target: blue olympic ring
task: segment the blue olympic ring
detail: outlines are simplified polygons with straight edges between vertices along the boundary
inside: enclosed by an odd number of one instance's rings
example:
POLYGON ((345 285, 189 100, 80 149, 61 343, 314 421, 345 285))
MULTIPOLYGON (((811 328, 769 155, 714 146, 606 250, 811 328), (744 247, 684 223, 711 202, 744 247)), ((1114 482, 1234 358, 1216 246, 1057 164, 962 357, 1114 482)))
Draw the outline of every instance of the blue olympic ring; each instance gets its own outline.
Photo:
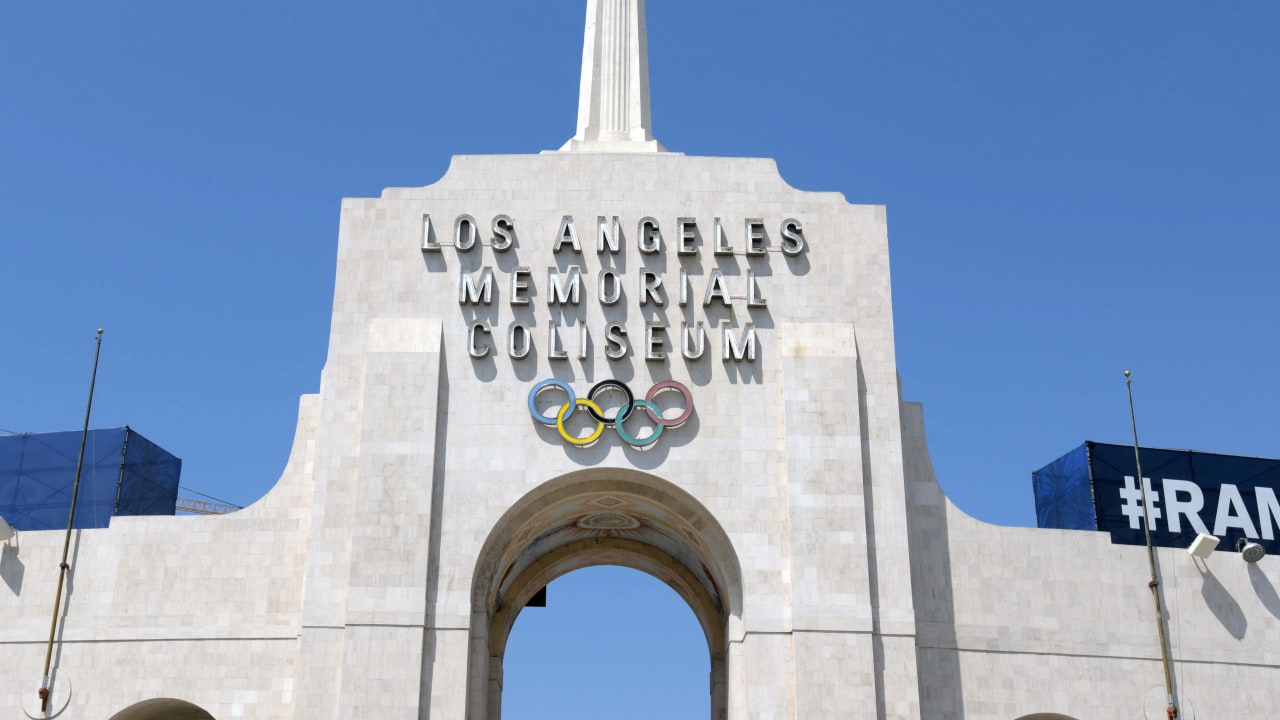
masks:
POLYGON ((548 426, 555 426, 562 438, 573 446, 584 447, 594 444, 601 436, 606 425, 613 427, 624 442, 636 448, 646 448, 657 442, 664 429, 678 427, 688 420, 694 409, 691 393, 685 385, 672 380, 660 381, 652 387, 643 399, 637 399, 626 384, 618 380, 605 380, 592 387, 586 398, 578 398, 570 385, 557 379, 539 381, 531 390, 528 397, 528 408, 534 420, 548 426), (582 406, 598 426, 584 438, 573 435, 565 429, 565 422, 582 406), (685 405, 681 414, 674 418, 666 418, 654 400, 660 393, 676 391, 684 397, 685 405), (639 407, 654 424, 654 431, 640 439, 627 430, 624 424, 639 407), (567 400, 549 415, 539 410, 536 400, 542 393, 556 388, 565 394, 567 400), (606 416, 596 401, 597 396, 611 390, 621 391, 626 399, 611 417, 606 416))

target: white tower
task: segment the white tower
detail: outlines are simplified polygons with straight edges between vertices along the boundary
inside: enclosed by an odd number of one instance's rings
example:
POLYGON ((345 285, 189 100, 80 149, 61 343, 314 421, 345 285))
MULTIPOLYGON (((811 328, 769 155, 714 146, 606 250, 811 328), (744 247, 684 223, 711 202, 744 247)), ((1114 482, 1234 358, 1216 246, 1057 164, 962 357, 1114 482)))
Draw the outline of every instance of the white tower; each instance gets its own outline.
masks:
POLYGON ((584 40, 577 132, 561 149, 562 151, 631 153, 640 152, 662 152, 666 149, 654 139, 651 126, 645 10, 644 0, 588 0, 584 40))

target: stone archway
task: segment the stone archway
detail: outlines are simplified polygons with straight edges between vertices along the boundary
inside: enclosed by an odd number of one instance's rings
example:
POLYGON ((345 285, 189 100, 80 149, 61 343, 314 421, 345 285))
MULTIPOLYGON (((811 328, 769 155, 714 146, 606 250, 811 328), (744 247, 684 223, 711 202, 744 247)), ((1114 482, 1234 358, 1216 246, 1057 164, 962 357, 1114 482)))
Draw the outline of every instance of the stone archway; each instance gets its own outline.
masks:
POLYGON ((711 663, 712 720, 727 718, 730 695, 737 695, 730 683, 731 645, 741 642, 742 575, 736 553, 722 527, 696 499, 673 484, 655 476, 631 470, 591 469, 565 475, 542 485, 516 502, 493 528, 480 553, 473 582, 470 663, 468 677, 468 719, 473 720, 499 720, 501 712, 502 665, 508 638, 519 612, 536 592, 557 578, 575 570, 598 565, 617 565, 643 571, 667 583, 688 603, 705 634, 711 663))
POLYGON ((211 714, 199 707, 191 703, 171 698, 158 698, 137 703, 111 716, 110 720, 215 720, 211 714))

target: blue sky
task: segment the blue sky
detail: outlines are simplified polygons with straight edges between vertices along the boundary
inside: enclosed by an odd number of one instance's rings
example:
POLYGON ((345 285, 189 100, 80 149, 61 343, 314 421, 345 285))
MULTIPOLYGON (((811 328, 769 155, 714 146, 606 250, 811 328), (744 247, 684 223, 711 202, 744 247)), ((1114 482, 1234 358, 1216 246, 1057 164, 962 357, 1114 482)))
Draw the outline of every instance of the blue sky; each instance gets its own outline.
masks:
MULTIPOLYGON (((649 1, 654 134, 671 149, 689 154, 774 157, 792 185, 888 206, 898 363, 906 399, 924 402, 934 465, 946 492, 966 511, 992 523, 1033 525, 1030 472, 1085 440, 1130 442, 1122 371, 1132 368, 1143 444, 1280 457, 1280 319, 1278 199, 1280 192, 1280 5, 1273 2, 882 2, 649 1)), ((184 459, 184 485, 243 505, 262 495, 278 477, 290 449, 299 395, 316 391, 327 345, 340 198, 436 181, 454 153, 531 153, 558 147, 574 132, 584 1, 252 2, 3 3, 0 17, 0 427, 7 431, 74 430, 81 422, 96 327, 106 328, 94 426, 131 426, 184 459)))

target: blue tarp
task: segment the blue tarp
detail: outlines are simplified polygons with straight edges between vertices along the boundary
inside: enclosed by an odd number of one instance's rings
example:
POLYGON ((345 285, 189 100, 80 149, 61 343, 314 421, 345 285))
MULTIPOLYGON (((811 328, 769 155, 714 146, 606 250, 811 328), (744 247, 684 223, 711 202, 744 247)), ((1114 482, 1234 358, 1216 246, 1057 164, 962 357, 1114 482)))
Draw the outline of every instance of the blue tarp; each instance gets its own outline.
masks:
MULTIPOLYGON (((77 498, 74 528, 106 528, 112 515, 174 515, 182 461, 127 427, 89 431, 86 440, 80 490, 77 498)), ((0 515, 19 531, 66 529, 81 439, 81 431, 0 436, 0 515)))
POLYGON ((1098 529, 1093 498, 1087 445, 1083 445, 1033 473, 1033 481, 1038 527, 1047 528, 1089 530, 1098 529))

